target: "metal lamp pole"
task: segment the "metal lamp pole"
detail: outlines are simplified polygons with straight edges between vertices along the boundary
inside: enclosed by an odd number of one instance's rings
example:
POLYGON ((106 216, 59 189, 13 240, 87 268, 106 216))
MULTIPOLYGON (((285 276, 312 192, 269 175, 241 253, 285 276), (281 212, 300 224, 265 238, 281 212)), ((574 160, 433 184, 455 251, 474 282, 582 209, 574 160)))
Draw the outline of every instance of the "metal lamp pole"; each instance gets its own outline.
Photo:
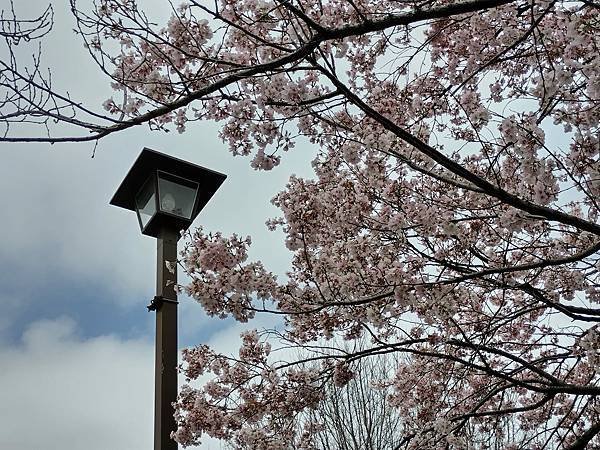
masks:
POLYGON ((149 307, 150 310, 154 309, 156 313, 155 358, 155 414, 154 437, 154 450, 177 450, 177 443, 169 435, 177 429, 174 417, 174 404, 177 398, 177 357, 178 353, 177 334, 177 295, 174 288, 177 282, 177 246, 178 232, 165 228, 159 234, 157 241, 157 274, 156 297, 149 307))
POLYGON ((111 200, 112 205, 136 212, 142 233, 157 238, 157 278, 156 295, 147 309, 156 312, 154 450, 177 450, 178 446, 171 436, 177 429, 173 406, 177 399, 177 359, 178 355, 177 332, 177 295, 175 289, 177 281, 177 242, 180 237, 180 231, 188 228, 227 177, 225 175, 153 150, 145 148, 140 154, 111 200))

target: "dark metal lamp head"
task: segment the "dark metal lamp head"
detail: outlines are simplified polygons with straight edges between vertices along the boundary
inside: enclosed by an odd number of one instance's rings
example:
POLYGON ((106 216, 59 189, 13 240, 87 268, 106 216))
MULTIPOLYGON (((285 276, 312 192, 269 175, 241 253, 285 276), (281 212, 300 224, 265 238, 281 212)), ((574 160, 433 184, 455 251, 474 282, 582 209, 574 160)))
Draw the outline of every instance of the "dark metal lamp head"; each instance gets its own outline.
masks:
POLYGON ((165 228, 178 231, 187 229, 224 181, 225 175, 153 150, 144 148, 112 198, 110 204, 136 212, 141 229, 143 234, 155 237, 165 228))

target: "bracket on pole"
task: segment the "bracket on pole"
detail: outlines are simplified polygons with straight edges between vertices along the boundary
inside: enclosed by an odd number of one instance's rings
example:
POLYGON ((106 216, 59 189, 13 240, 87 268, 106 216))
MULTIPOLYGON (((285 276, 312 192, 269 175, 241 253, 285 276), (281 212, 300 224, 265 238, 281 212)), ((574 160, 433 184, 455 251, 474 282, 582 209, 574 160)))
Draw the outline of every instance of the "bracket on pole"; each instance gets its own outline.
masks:
POLYGON ((175 300, 168 299, 164 297, 160 296, 155 296, 151 301, 149 305, 147 305, 148 312, 153 311, 158 311, 162 305, 162 303, 166 302, 178 304, 179 302, 175 300))

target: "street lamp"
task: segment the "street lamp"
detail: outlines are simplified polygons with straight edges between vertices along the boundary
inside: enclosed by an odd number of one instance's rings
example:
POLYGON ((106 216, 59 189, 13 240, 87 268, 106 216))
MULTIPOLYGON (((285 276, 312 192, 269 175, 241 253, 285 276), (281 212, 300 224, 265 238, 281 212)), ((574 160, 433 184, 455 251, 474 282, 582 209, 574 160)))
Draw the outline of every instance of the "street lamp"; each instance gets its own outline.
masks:
POLYGON ((142 233, 157 238, 157 282, 156 295, 147 309, 156 311, 155 396, 154 450, 177 450, 177 443, 169 437, 176 429, 173 404, 177 396, 177 295, 175 289, 177 281, 177 243, 182 231, 188 228, 225 179, 225 175, 149 149, 144 148, 109 203, 136 212, 142 233))

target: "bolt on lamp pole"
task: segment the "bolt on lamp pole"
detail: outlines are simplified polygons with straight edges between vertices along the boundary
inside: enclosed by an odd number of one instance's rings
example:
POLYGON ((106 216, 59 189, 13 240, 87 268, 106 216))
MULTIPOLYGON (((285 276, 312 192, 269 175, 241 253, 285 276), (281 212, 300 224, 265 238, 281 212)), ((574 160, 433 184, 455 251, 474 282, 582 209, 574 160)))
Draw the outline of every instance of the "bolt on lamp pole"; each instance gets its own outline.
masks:
POLYGON ((157 238, 157 276, 156 295, 147 309, 156 311, 155 366, 155 405, 154 450, 177 450, 177 443, 170 437, 177 429, 173 406, 177 399, 177 369, 178 355, 177 332, 177 296, 175 288, 177 283, 177 242, 181 235, 179 231, 187 229, 198 214, 225 180, 225 175, 149 149, 145 147, 109 203, 136 212, 142 233, 157 238))

